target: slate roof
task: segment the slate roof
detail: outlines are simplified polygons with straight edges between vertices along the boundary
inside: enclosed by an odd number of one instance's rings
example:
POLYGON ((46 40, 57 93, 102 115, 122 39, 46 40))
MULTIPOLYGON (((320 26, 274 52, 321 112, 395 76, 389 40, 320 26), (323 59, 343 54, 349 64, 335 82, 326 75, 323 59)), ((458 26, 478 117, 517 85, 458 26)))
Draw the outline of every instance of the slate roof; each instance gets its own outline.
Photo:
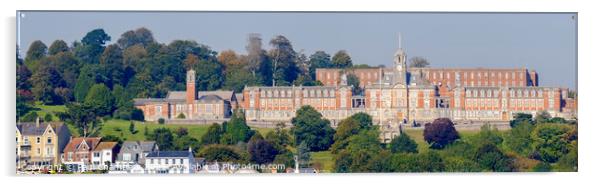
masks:
POLYGON ((190 153, 189 151, 153 151, 155 152, 151 152, 145 157, 149 158, 156 157, 162 158, 173 157, 187 157, 191 154, 190 153))
POLYGON ((216 95, 205 95, 201 97, 200 96, 198 101, 203 102, 217 102, 225 100, 220 97, 216 95))
POLYGON ((139 141, 140 147, 141 147, 143 152, 149 152, 154 150, 153 148, 155 145, 155 141, 139 141))
POLYGON ((60 126, 61 127, 65 125, 61 122, 40 123, 38 127, 35 122, 25 122, 23 123, 17 124, 17 128, 22 135, 42 135, 45 131, 49 124, 53 128, 56 133, 61 132, 60 126))
MULTIPOLYGON (((200 98, 201 97, 207 95, 215 95, 221 98, 221 99, 231 101, 233 97, 234 93, 233 91, 225 91, 221 90, 223 91, 199 91, 197 95, 199 96, 196 96, 200 98)), ((235 96, 234 98, 236 98, 235 96)))
POLYGON ((169 91, 167 95, 166 99, 175 100, 181 100, 186 99, 186 91, 169 91))

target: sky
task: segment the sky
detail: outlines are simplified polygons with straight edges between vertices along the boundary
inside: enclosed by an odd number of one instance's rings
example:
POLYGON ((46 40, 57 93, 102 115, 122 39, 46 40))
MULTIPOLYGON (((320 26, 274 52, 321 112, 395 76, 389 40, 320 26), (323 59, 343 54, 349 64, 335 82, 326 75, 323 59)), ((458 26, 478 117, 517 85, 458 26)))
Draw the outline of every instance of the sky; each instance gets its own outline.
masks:
POLYGON ((269 40, 278 35, 283 35, 290 40, 295 50, 304 53, 308 56, 319 50, 325 51, 332 56, 337 50, 347 50, 355 64, 383 65, 392 66, 394 53, 398 46, 398 34, 402 35, 402 46, 409 58, 419 56, 427 59, 433 67, 462 67, 525 68, 539 72, 540 86, 565 87, 576 89, 577 82, 576 13, 469 13, 365 12, 361 13, 335 12, 308 13, 260 12, 62 12, 24 11, 18 21, 17 40, 22 57, 32 41, 41 40, 49 46, 53 41, 59 39, 71 43, 84 37, 87 32, 97 28, 103 28, 112 38, 110 43, 114 43, 124 32, 141 27, 145 27, 152 31, 156 41, 166 44, 174 40, 194 40, 201 44, 207 45, 217 52, 230 49, 244 55, 248 33, 258 33, 262 36, 264 49, 270 49, 269 40))

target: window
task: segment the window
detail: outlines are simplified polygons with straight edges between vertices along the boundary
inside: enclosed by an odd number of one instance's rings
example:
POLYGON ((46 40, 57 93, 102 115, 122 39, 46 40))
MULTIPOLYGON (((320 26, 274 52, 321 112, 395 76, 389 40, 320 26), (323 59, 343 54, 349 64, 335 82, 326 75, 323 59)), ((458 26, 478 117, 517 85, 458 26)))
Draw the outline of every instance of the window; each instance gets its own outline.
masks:
MULTIPOLYGON (((131 161, 131 154, 129 153, 124 153, 123 156, 123 160, 126 161, 131 161)), ((151 163, 152 165, 152 161, 151 159, 151 163)))
POLYGON ((150 160, 151 162, 149 163, 154 164, 154 160, 156 159, 152 159, 150 160))
POLYGON ((94 157, 100 157, 100 152, 94 152, 94 157))
POLYGON ((39 148, 37 148, 37 154, 41 154, 41 149, 39 148))
POLYGON ((41 142, 41 138, 39 137, 36 138, 36 143, 40 144, 39 143, 41 142))
POLYGON ((29 138, 28 137, 24 137, 24 143, 25 145, 29 145, 29 138))
POLYGON ((184 160, 182 159, 180 159, 180 164, 184 164, 184 160))
POLYGON ((52 144, 52 137, 47 137, 47 142, 48 144, 52 144))
POLYGON ((159 105, 158 104, 155 108, 155 113, 157 114, 161 114, 162 110, 162 107, 159 105))

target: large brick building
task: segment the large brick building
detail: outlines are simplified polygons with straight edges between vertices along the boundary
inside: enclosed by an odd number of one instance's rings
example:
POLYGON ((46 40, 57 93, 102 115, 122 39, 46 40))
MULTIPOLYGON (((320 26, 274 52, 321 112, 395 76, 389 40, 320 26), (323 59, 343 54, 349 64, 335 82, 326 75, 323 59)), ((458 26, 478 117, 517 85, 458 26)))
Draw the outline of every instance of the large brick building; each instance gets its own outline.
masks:
POLYGON ((166 98, 144 98, 134 99, 134 103, 137 108, 143 111, 145 120, 150 121, 155 121, 161 118, 168 120, 178 119, 199 120, 216 120, 229 118, 232 112, 232 106, 236 107, 238 103, 235 95, 233 91, 196 91, 195 74, 194 70, 187 71, 186 91, 170 91, 166 98))
POLYGON ((381 67, 375 68, 335 69, 316 69, 316 79, 322 82, 325 86, 307 87, 246 87, 243 91, 241 107, 246 111, 247 119, 252 120, 275 121, 289 121, 294 115, 296 109, 303 105, 311 105, 323 114, 327 118, 335 122, 357 112, 365 112, 371 115, 378 123, 407 123, 411 121, 430 121, 439 117, 447 117, 459 122, 488 121, 508 121, 516 113, 524 113, 535 114, 540 111, 547 111, 553 116, 571 118, 576 115, 576 100, 567 97, 567 89, 552 87, 540 87, 538 81, 540 76, 533 70, 529 71, 525 68, 507 69, 485 68, 407 68, 406 63, 406 53, 400 47, 395 54, 394 67, 390 68, 381 67), (359 95, 352 95, 346 81, 349 74, 357 76, 360 82, 360 87, 364 89, 364 93, 359 95))

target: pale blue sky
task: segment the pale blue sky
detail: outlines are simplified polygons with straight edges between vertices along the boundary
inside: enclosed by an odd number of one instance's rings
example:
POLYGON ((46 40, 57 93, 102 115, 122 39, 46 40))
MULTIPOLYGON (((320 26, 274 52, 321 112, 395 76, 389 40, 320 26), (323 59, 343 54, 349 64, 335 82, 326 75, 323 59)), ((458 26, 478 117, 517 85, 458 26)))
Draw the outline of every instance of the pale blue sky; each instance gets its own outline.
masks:
POLYGON ((497 67, 504 68, 525 67, 536 70, 540 75, 540 86, 576 87, 576 20, 573 13, 538 14, 530 13, 515 14, 511 13, 343 13, 295 13, 175 12, 24 12, 20 24, 20 43, 23 54, 33 40, 41 40, 48 45, 58 38, 70 42, 81 39, 91 29, 102 28, 112 37, 112 42, 116 41, 123 32, 140 27, 145 27, 151 30, 158 41, 164 43, 177 39, 190 39, 209 46, 216 51, 231 49, 239 53, 245 53, 246 38, 248 33, 259 33, 263 36, 265 50, 270 48, 268 40, 279 34, 286 36, 292 43, 295 50, 304 52, 308 56, 318 50, 323 50, 332 55, 337 51, 342 49, 347 50, 355 64, 384 65, 390 66, 397 46, 397 32, 401 33, 403 37, 402 47, 407 51, 409 57, 420 56, 427 58, 433 67, 497 67))

